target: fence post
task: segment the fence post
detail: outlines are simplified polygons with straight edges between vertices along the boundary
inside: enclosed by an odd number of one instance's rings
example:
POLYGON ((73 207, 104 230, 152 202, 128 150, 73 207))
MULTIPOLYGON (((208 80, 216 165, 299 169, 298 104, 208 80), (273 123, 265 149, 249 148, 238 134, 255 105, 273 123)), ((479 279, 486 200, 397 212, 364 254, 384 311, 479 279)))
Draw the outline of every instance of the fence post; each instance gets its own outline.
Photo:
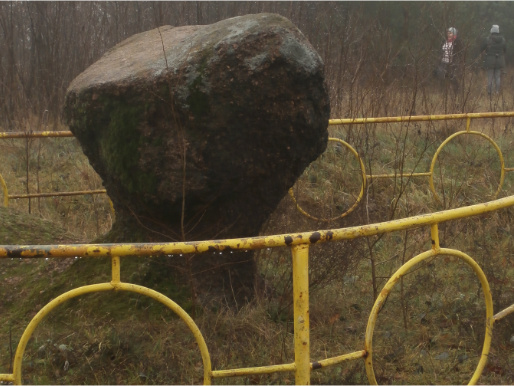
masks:
POLYGON ((111 283, 114 287, 115 286, 121 282, 121 276, 120 271, 121 273, 120 264, 120 257, 118 256, 112 256, 111 260, 112 272, 112 279, 111 283))
POLYGON ((309 244, 303 244, 301 245, 296 245, 292 247, 293 272, 293 290, 294 312, 294 329, 295 369, 295 385, 310 385, 310 354, 309 321, 309 283, 308 264, 309 244))
POLYGON ((4 207, 8 207, 8 202, 9 198, 7 186, 3 178, 0 173, 0 184, 2 188, 3 194, 3 205, 4 207))

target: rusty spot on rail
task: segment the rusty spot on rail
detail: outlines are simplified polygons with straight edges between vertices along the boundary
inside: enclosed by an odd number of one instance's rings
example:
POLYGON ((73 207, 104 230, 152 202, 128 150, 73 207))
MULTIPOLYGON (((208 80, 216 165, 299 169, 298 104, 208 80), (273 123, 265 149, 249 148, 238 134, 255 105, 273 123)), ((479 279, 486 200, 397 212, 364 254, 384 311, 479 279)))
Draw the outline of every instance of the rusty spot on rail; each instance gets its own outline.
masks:
POLYGON ((319 362, 313 362, 312 365, 312 369, 315 370, 319 369, 323 367, 319 362))
POLYGON ((293 242, 293 238, 290 236, 285 236, 284 240, 286 244, 286 245, 290 246, 293 242))
POLYGON ((309 238, 309 241, 313 244, 317 242, 321 239, 321 234, 318 232, 313 232, 309 238))
POLYGON ((12 249, 7 251, 7 257, 11 257, 12 258, 17 257, 21 257, 22 249, 12 249))
POLYGON ((17 249, 7 250, 7 257, 14 258, 20 258, 27 257, 23 255, 25 254, 23 253, 31 255, 28 257, 33 258, 37 258, 46 256, 45 252, 37 249, 31 249, 15 248, 17 249))

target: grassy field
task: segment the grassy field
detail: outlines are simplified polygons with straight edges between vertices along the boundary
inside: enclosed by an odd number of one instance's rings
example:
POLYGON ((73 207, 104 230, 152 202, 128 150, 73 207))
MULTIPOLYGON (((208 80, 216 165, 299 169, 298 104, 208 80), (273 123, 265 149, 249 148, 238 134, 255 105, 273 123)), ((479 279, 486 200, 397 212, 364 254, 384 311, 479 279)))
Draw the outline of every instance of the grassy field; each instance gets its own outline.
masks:
MULTIPOLYGON (((459 136, 442 149, 434 170, 434 185, 441 202, 434 200, 427 177, 399 178, 400 173, 427 172, 438 147, 452 133, 465 129, 465 121, 331 126, 330 135, 350 143, 361 156, 368 175, 397 174, 396 178, 369 178, 361 203, 349 215, 339 218, 356 201, 361 189, 361 167, 355 156, 339 142, 331 142, 325 154, 308 168, 292 190, 299 205, 314 217, 331 221, 314 220, 301 214, 290 197, 286 195, 260 233, 264 235, 364 225, 492 200, 498 188, 500 171, 497 152, 483 137, 459 136)), ((37 329, 27 347, 23 368, 23 383, 42 384, 181 384, 202 382, 202 361, 194 339, 182 322, 162 305, 135 294, 112 293, 87 295, 59 306, 37 329)), ((441 256, 417 267, 396 286, 379 315, 374 335, 374 369, 379 384, 456 384, 469 382, 478 362, 484 336, 485 308, 480 284, 470 267, 449 256, 441 256)), ((343 242, 312 246, 310 254, 311 360, 318 360, 363 349, 366 326, 374 299, 389 277, 406 261, 430 248, 430 230, 426 228, 343 242)), ((158 258, 149 259, 127 258, 122 260, 122 281, 148 285, 186 306, 206 339, 215 370, 294 362, 292 303, 291 258, 287 248, 261 250, 257 257, 260 281, 256 299, 238 311, 223 308, 205 309, 193 304, 184 293, 153 271, 161 263, 158 258)), ((13 353, 25 327, 41 306, 65 291, 82 285, 110 281, 110 260, 78 258, 66 260, 2 259, 0 267, 0 290, 4 299, 0 304, 0 373, 10 373, 13 353)), ((69 197, 12 200, 7 208, 0 208, 0 244, 44 244, 89 242, 109 229, 113 220, 107 197, 100 195, 69 197)), ((11 194, 38 192, 101 189, 101 183, 74 139, 5 140, 0 143, 0 170, 11 194)), ((514 248, 510 226, 513 208, 486 215, 439 225, 441 246, 461 250, 475 259, 486 273, 492 289, 495 313, 514 303, 514 248)), ((514 378, 514 324, 511 316, 495 325, 490 358, 479 382, 489 384, 513 384, 514 378)), ((512 118, 473 120, 471 128, 491 136, 504 153, 506 167, 514 167, 512 118)), ((367 384, 363 360, 359 360, 312 372, 312 384, 367 384)), ((292 372, 216 380, 222 384, 294 384, 292 372)), ((470 111, 509 111, 514 105, 509 94, 493 102, 478 92, 468 104, 470 111)), ((425 98, 414 107, 418 114, 447 112, 437 99, 425 98)), ((513 177, 508 172, 498 198, 513 194, 513 177)), ((404 94, 396 94, 397 107, 410 103, 404 94)), ((384 115, 404 115, 404 107, 384 115)), ((346 117, 347 111, 333 117, 346 117)), ((364 116, 371 111, 363 107, 364 116)))

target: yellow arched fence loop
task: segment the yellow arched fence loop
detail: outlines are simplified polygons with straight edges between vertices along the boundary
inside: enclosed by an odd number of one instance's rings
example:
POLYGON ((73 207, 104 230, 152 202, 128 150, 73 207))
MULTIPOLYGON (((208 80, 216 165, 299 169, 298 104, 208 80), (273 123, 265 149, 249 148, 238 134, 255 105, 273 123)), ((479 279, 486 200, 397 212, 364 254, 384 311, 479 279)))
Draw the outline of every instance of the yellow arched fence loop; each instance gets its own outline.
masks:
POLYGON ((294 193, 293 188, 289 188, 289 194, 295 204, 298 211, 307 217, 317 221, 330 222, 344 217, 350 214, 358 205, 363 198, 366 186, 366 173, 364 164, 361 158, 355 149, 350 145, 346 142, 340 139, 336 138, 329 138, 329 141, 336 142, 341 144, 351 151, 359 163, 361 168, 362 180, 361 189, 359 195, 356 200, 350 208, 345 212, 340 215, 330 218, 319 218, 310 214, 301 208, 295 197, 294 193))
POLYGON ((488 136, 480 132, 467 130, 457 132, 449 136, 439 147, 434 155, 431 163, 430 170, 429 184, 434 198, 440 203, 442 203, 439 197, 436 192, 434 182, 434 170, 437 158, 444 147, 447 144, 453 139, 461 135, 476 135, 484 138, 492 144, 498 154, 501 166, 500 179, 498 187, 495 193, 491 198, 496 198, 500 192, 504 182, 505 174, 505 170, 504 159, 501 151, 498 145, 488 136))
POLYGON ((494 321, 492 297, 488 281, 479 265, 469 256, 461 251, 444 248, 436 248, 418 255, 410 260, 397 270, 388 281, 380 293, 373 306, 368 322, 365 337, 365 348, 367 355, 365 359, 365 363, 368 380, 371 384, 377 384, 373 368, 373 333, 378 315, 392 289, 396 283, 416 265, 427 259, 442 255, 454 256, 465 261, 473 270, 479 279, 481 284, 485 299, 486 313, 486 328, 481 357, 469 384, 476 384, 486 364, 490 348, 492 336, 492 329, 494 321))
MULTIPOLYGON (((61 304, 73 298, 87 294, 98 292, 121 291, 136 293, 149 297, 161 303, 170 309, 184 321, 194 336, 199 347, 203 363, 203 370, 204 384, 211 384, 212 376, 211 362, 206 343, 199 329, 192 319, 183 309, 170 299, 157 291, 138 285, 119 282, 117 283, 106 283, 96 284, 80 287, 69 291, 57 297, 42 308, 33 318, 25 330, 21 338, 16 351, 13 363, 13 370, 12 381, 16 384, 21 384, 22 378, 22 361, 26 346, 35 329, 51 311, 61 304)), ((11 378, 9 374, 3 374, 4 378, 11 378)))

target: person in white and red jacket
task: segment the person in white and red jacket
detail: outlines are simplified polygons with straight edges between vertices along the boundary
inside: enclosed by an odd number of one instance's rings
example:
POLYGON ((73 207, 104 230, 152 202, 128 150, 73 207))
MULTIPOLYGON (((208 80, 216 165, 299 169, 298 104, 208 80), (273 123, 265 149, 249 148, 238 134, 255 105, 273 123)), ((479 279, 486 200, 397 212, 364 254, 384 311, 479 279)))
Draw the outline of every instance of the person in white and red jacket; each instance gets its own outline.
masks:
POLYGON ((447 29, 447 38, 442 47, 441 60, 437 70, 437 75, 442 79, 448 79, 451 83, 454 91, 457 91, 459 87, 459 79, 463 62, 462 57, 463 53, 460 41, 458 38, 458 31, 454 26, 447 29))

